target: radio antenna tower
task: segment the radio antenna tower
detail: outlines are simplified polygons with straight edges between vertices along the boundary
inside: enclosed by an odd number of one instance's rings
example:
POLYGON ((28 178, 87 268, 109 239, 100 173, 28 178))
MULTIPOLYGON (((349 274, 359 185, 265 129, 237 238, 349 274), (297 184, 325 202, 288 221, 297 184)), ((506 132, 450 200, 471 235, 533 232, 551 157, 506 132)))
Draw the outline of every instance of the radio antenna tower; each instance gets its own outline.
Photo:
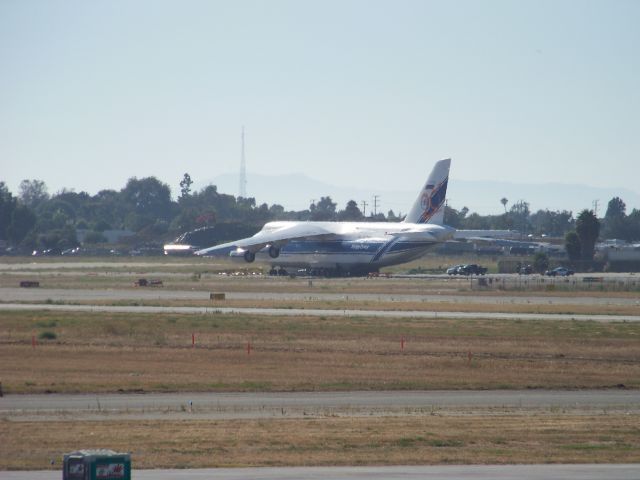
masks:
POLYGON ((246 174, 245 146, 245 139, 244 126, 242 126, 241 139, 241 161, 239 183, 239 196, 243 198, 247 197, 246 187, 247 183, 246 174))

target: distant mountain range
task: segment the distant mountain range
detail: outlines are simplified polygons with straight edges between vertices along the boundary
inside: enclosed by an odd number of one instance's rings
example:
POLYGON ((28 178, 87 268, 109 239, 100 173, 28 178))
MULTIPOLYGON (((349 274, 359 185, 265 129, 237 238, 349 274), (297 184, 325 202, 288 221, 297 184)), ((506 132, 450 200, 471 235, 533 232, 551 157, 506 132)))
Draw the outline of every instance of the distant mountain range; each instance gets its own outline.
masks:
MULTIPOLYGON (((570 210, 575 214, 585 208, 592 209, 596 200, 598 201, 598 216, 604 216, 608 201, 615 196, 619 196, 627 204, 627 214, 634 208, 640 208, 640 193, 631 190, 620 188, 596 187, 573 184, 552 183, 542 184, 526 184, 485 181, 473 181, 450 179, 447 195, 449 205, 458 210, 466 206, 469 210, 483 215, 503 213, 504 209, 499 200, 505 196, 508 200, 507 209, 516 202, 523 200, 529 203, 532 212, 539 209, 562 210, 570 210)), ((280 204, 287 210, 303 210, 308 208, 312 201, 317 201, 323 196, 330 196, 338 205, 337 209, 343 209, 349 200, 356 200, 362 211, 362 201, 367 202, 366 213, 370 213, 373 207, 373 195, 379 195, 377 211, 386 213, 391 209, 397 214, 406 214, 417 196, 421 184, 412 185, 404 191, 397 191, 356 187, 351 188, 332 185, 311 178, 303 174, 273 175, 247 174, 247 196, 256 198, 257 203, 280 204)), ((224 174, 205 182, 194 185, 198 190, 210 183, 217 186, 219 192, 238 195, 239 174, 224 174)))

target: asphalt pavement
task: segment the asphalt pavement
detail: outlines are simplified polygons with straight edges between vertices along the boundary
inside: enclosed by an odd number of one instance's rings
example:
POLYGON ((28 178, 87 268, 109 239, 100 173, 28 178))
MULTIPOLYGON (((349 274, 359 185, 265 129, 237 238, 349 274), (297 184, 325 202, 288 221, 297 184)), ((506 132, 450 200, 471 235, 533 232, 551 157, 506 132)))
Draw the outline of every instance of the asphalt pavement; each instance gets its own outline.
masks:
POLYGON ((365 310, 343 309, 248 308, 238 307, 197 307, 135 306, 118 306, 35 304, 1 303, 0 311, 65 311, 88 312, 127 313, 168 313, 191 314, 246 314, 253 315, 286 316, 377 317, 394 318, 457 319, 487 319, 526 320, 559 320, 609 322, 640 322, 640 315, 613 315, 579 314, 510 313, 494 312, 452 312, 416 311, 365 310))
POLYGON ((203 419, 233 419, 299 417, 330 415, 350 416, 375 415, 411 415, 442 411, 458 411, 495 414, 501 411, 559 409, 592 413, 613 412, 624 412, 637 414, 640 410, 640 390, 611 389, 607 390, 550 390, 386 391, 321 392, 175 393, 131 394, 57 394, 35 395, 6 395, 0 399, 0 416, 9 419, 37 419, 41 420, 84 419, 98 420, 174 418, 203 419))
MULTIPOLYGON (((132 480, 241 480, 316 480, 320 479, 337 480, 363 480, 367 479, 396 480, 544 480, 550 479, 563 480, 638 480, 640 476, 640 464, 540 465, 492 465, 398 466, 384 467, 380 466, 356 467, 294 467, 195 469, 173 470, 135 470, 135 458, 131 458, 134 469, 132 473, 132 480)), ((0 480, 57 480, 61 478, 61 470, 48 471, 0 472, 0 480)))
MULTIPOLYGON (((463 295, 447 294, 390 294, 366 293, 286 292, 253 292, 225 292, 226 298, 230 300, 303 301, 360 301, 434 303, 473 303, 495 305, 593 305, 640 306, 640 298, 599 296, 595 293, 589 296, 557 296, 534 293, 525 296, 513 295, 503 292, 499 295, 487 295, 467 294, 463 295)), ((132 301, 175 300, 199 300, 208 301, 210 292, 198 290, 174 290, 162 288, 100 289, 24 288, 6 287, 0 289, 0 299, 5 302, 42 302, 47 301, 66 302, 115 301, 128 300, 132 301)))

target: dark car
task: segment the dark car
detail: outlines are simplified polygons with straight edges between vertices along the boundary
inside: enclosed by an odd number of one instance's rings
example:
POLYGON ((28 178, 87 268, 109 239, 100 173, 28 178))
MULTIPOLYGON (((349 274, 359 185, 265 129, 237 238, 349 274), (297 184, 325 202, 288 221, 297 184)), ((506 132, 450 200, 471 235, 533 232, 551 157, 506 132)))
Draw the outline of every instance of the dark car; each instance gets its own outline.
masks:
POLYGON ((544 275, 551 276, 569 276, 574 274, 575 272, 565 267, 558 267, 551 270, 547 270, 544 275))
POLYGON ((459 274, 459 269, 465 266, 461 264, 460 265, 456 265, 449 267, 446 271, 447 274, 450 275, 455 275, 459 274))
POLYGON ((458 274, 463 275, 483 275, 487 273, 487 268, 476 264, 467 264, 458 268, 458 274))
POLYGON ((533 268, 531 265, 527 264, 528 265, 524 265, 520 266, 517 270, 517 273, 521 275, 528 275, 533 273, 533 268))

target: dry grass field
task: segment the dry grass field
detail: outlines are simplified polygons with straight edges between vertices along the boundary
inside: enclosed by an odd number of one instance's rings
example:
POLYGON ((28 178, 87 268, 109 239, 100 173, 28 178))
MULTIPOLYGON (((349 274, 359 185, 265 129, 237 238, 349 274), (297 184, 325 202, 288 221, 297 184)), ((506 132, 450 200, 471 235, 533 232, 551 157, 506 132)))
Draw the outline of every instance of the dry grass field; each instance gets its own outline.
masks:
POLYGON ((240 315, 125 314, 46 312, 3 312, 0 318, 0 377, 6 393, 151 391, 238 391, 451 389, 522 388, 607 388, 623 385, 629 388, 640 388, 640 324, 620 322, 469 320, 443 319, 439 320, 331 317, 271 317, 240 315), (34 335, 37 341, 35 349, 31 343, 34 335), (247 354, 247 343, 251 343, 251 353, 247 354), (192 334, 196 344, 192 349, 192 334))
POLYGON ((107 447, 120 451, 131 451, 135 468, 175 468, 262 466, 461 464, 563 463, 611 463, 640 462, 640 421, 637 416, 614 415, 584 416, 566 415, 436 416, 417 417, 330 418, 312 419, 202 421, 159 421, 65 422, 51 423, 0 421, 0 469, 60 469, 61 453, 74 450, 81 444, 87 447, 107 447))

